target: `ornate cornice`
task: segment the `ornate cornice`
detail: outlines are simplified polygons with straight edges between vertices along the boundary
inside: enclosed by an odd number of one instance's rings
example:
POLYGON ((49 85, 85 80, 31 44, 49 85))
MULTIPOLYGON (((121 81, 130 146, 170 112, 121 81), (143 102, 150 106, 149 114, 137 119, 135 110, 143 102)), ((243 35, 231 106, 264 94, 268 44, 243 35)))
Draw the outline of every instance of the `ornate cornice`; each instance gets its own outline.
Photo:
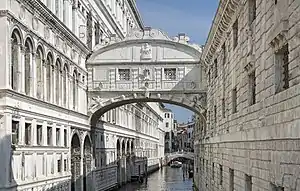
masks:
POLYGON ((211 65, 211 61, 223 41, 224 36, 227 36, 227 32, 230 25, 233 17, 236 11, 239 6, 240 2, 239 0, 221 0, 218 7, 217 12, 213 21, 213 23, 209 33, 208 39, 207 39, 205 47, 202 54, 202 59, 207 65, 211 65))
POLYGON ((61 31, 62 34, 64 34, 64 38, 68 39, 70 41, 75 44, 76 44, 77 47, 86 54, 88 54, 91 52, 90 51, 86 45, 76 36, 75 36, 73 32, 69 29, 50 11, 49 10, 41 1, 37 0, 22 0, 27 3, 33 7, 35 12, 37 12, 41 15, 48 21, 48 25, 51 26, 59 31, 61 31))
POLYGON ((131 9, 134 15, 136 20, 139 25, 140 29, 144 29, 144 24, 142 20, 142 18, 137 8, 135 0, 130 0, 128 1, 130 8, 131 6, 131 9))
MULTIPOLYGON (((28 103, 39 106, 43 106, 44 108, 63 113, 74 116, 75 117, 82 118, 88 120, 88 116, 85 114, 74 111, 51 103, 47 102, 28 96, 22 94, 18 92, 8 89, 3 89, 1 90, 0 91, 0 97, 10 97, 19 101, 22 102, 26 101, 28 103)), ((33 113, 37 116, 45 116, 47 115, 41 113, 37 113, 19 108, 19 106, 14 106, 16 107, 10 106, 3 106, 2 108, 4 107, 17 113, 13 113, 16 114, 20 112, 32 114, 33 113)), ((78 126, 89 127, 88 124, 76 123, 78 122, 72 121, 72 124, 77 124, 78 126)), ((62 119, 60 118, 47 116, 50 120, 57 121, 62 121, 62 119)), ((69 124, 70 122, 66 118, 64 122, 69 124)))

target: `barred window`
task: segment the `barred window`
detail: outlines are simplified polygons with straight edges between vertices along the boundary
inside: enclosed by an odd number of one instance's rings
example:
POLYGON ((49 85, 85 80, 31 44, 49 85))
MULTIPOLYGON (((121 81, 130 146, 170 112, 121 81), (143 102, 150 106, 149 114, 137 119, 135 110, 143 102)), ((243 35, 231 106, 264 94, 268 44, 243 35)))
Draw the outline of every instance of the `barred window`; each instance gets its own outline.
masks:
POLYGON ((238 28, 238 20, 236 20, 235 23, 234 22, 232 29, 233 27, 233 49, 235 49, 237 47, 238 43, 238 35, 239 37, 238 28))
POLYGON ((67 169, 67 159, 64 159, 64 170, 66 173, 67 169))
POLYGON ((245 173, 245 177, 246 189, 244 190, 248 191, 252 191, 252 176, 250 176, 246 174, 245 173))
POLYGON ((232 113, 236 113, 237 111, 237 90, 235 87, 232 91, 232 113))
POLYGON ((165 68, 164 71, 165 79, 168 80, 176 80, 176 68, 165 68))
POLYGON ((119 79, 121 80, 128 81, 130 80, 130 69, 119 69, 118 71, 119 75, 119 79))
POLYGON ((288 44, 287 44, 284 46, 276 52, 275 57, 275 93, 278 93, 285 90, 289 88, 289 55, 288 44))
POLYGON ((252 105, 256 103, 256 80, 255 71, 254 71, 250 74, 249 75, 249 105, 252 105))
POLYGON ((57 160, 57 172, 60 173, 61 171, 61 166, 62 168, 61 161, 62 160, 57 160))

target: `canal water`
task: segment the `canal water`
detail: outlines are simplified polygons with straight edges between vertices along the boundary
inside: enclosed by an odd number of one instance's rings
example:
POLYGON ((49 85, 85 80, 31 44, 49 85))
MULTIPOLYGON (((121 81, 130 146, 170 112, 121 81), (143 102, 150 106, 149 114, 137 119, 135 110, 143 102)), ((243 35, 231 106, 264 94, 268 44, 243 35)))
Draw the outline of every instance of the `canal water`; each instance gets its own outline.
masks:
POLYGON ((148 176, 147 180, 145 179, 143 183, 132 183, 125 186, 119 189, 118 191, 193 191, 193 180, 188 178, 188 175, 185 175, 185 179, 183 179, 183 175, 182 168, 171 168, 167 166, 152 174, 148 176))

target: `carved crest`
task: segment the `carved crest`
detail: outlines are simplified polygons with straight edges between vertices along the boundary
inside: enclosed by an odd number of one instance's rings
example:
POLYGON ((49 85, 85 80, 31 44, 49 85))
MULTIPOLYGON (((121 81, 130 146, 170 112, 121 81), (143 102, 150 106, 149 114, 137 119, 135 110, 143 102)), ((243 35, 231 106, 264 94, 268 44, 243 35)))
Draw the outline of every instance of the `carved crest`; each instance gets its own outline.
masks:
POLYGON ((71 59, 75 59, 76 52, 77 51, 73 49, 71 52, 71 59))
POLYGON ((25 12, 26 10, 24 5, 21 5, 19 15, 19 17, 22 21, 25 17, 25 12))
POLYGON ((44 36, 46 40, 47 38, 47 41, 50 37, 50 29, 47 25, 44 29, 44 36))
POLYGON ((32 20, 32 27, 34 30, 38 30, 39 26, 38 18, 37 17, 33 17, 32 20))
POLYGON ((150 45, 147 43, 143 45, 141 49, 141 59, 152 59, 152 49, 151 45, 150 45))
POLYGON ((66 53, 67 51, 67 43, 65 41, 62 46, 63 52, 66 53))

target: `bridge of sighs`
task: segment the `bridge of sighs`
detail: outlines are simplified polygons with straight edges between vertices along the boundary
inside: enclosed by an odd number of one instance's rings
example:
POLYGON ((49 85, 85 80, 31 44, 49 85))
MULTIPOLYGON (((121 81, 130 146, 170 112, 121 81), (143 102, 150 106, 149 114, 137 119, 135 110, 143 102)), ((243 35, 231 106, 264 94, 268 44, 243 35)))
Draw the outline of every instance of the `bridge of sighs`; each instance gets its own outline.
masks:
POLYGON ((200 114, 204 112, 206 105, 206 89, 205 66, 200 62, 201 48, 197 45, 189 43, 189 38, 184 34, 180 34, 172 39, 160 30, 146 28, 142 31, 138 30, 134 31, 125 38, 121 40, 113 36, 105 40, 102 44, 98 46, 87 61, 88 76, 89 112, 91 119, 91 125, 95 126, 101 115, 109 110, 126 104, 140 102, 161 102, 173 104, 181 106, 200 114))

